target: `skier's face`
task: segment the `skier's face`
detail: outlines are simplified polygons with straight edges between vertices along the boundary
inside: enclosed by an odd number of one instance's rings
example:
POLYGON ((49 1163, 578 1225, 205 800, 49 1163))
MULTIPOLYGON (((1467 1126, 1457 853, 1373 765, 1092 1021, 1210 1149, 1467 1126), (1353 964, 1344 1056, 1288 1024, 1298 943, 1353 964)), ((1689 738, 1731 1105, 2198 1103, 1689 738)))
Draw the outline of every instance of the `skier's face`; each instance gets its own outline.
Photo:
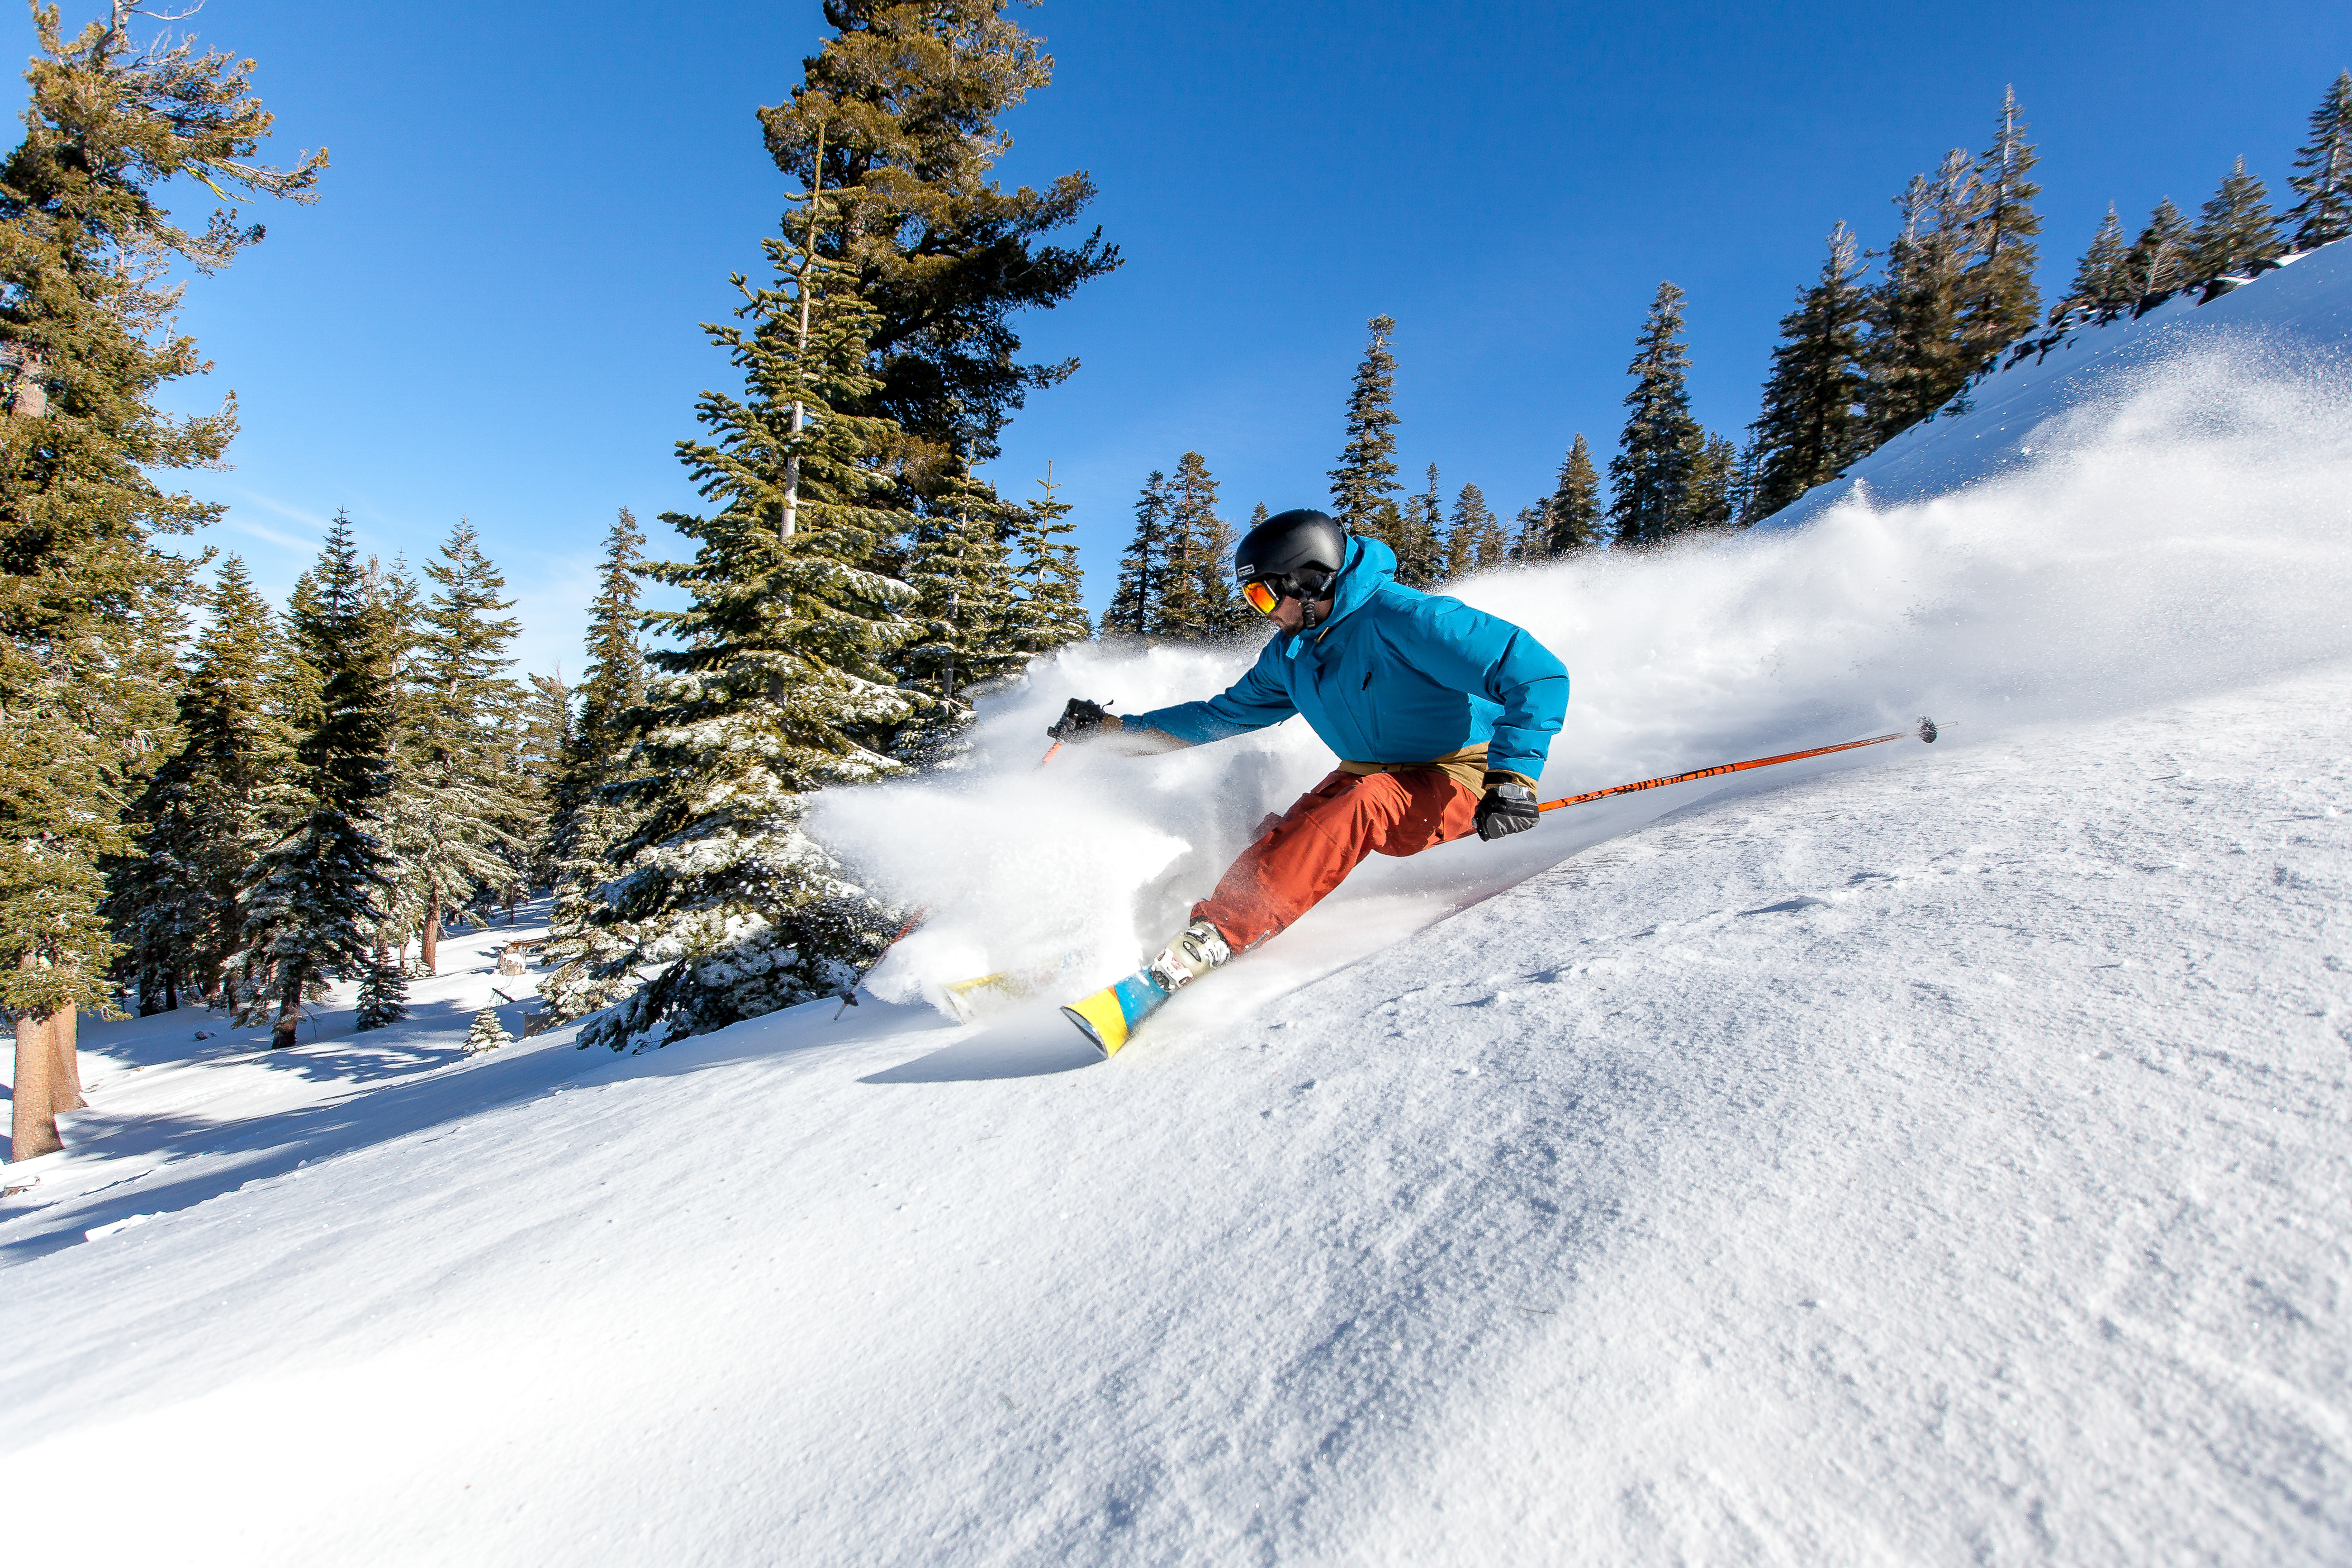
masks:
POLYGON ((1315 602, 1312 607, 1312 623, 1309 619, 1309 607, 1295 596, 1283 596, 1271 613, 1271 618, 1285 635, 1296 635, 1310 624, 1319 622, 1329 614, 1332 601, 1327 597, 1315 602))

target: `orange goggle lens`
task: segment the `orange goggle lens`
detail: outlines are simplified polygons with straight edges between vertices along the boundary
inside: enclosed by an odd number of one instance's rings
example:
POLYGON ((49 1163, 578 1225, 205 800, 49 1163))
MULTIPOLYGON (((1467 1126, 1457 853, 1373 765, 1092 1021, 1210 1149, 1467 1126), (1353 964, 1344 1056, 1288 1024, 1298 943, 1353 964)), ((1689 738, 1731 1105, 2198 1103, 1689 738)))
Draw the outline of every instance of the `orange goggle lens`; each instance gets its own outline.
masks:
POLYGON ((1242 584, 1242 595, 1249 605, 1262 614, 1272 615, 1280 601, 1280 595, 1270 584, 1263 580, 1254 580, 1242 584))

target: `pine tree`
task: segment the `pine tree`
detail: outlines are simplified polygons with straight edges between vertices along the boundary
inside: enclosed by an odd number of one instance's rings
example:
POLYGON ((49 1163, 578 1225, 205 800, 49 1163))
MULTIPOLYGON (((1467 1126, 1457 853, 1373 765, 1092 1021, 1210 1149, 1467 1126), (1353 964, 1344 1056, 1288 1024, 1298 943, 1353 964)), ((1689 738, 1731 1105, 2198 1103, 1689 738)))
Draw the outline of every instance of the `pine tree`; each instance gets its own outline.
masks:
POLYGON ((2168 196, 2161 199, 2126 258, 2126 278, 2142 310, 2191 282, 2192 237, 2189 226, 2168 196))
POLYGON ((1514 562, 1531 562, 1548 558, 1551 526, 1548 501, 1538 501, 1524 507, 1514 516, 1509 533, 1508 559, 1514 562))
POLYGON ((1045 478, 1037 481, 1045 494, 1026 503, 1017 515, 1013 540, 1018 552, 1012 572, 1018 593, 1005 633, 1010 647, 1031 657, 1094 635, 1082 601, 1083 574, 1076 543, 1070 540, 1076 526, 1065 521, 1073 507, 1058 499, 1049 460, 1045 478))
POLYGON ((181 749, 158 770, 132 814, 142 827, 138 852, 115 862, 106 914, 118 938, 127 945, 144 1014, 176 1006, 183 984, 203 996, 215 990, 240 936, 237 889, 245 867, 270 841, 273 813, 283 805, 293 761, 293 734, 273 708, 269 688, 274 638, 270 613, 237 555, 224 560, 214 587, 202 597, 208 621, 197 638, 177 704, 181 749))
POLYGON ((1214 640, 1241 637, 1250 631, 1257 617, 1239 594, 1234 574, 1236 539, 1231 525, 1213 510, 1207 516, 1202 535, 1200 580, 1203 635, 1214 640))
POLYGON ((1507 551, 1507 541, 1502 525, 1475 483, 1466 483, 1458 490, 1451 516, 1445 552, 1445 576, 1458 578, 1502 564, 1507 551))
POLYGON ((505 1028, 495 1006, 482 1008, 473 1018, 465 1049, 468 1056, 499 1047, 512 1042, 512 1037, 505 1028))
POLYGON ((2039 155, 2027 141, 2013 89, 2006 89, 1994 142, 1977 162, 1969 238, 1973 256, 1962 286, 1959 353, 1972 373, 2032 329, 2040 310, 2040 295, 2032 279, 2039 257, 2033 240, 2041 232, 2041 221, 2032 205, 2041 187, 2029 177, 2039 155))
POLYGON ((1763 454, 1751 428, 1750 439, 1739 452, 1735 467, 1728 495, 1734 519, 1742 527, 1759 521, 1763 514, 1758 510, 1758 489, 1761 470, 1763 454))
POLYGON ((1880 284, 1872 291, 1866 366, 1870 380, 1870 448, 1934 415, 1961 391, 1979 363, 1964 335, 1964 310, 1975 230, 1981 205, 1974 163, 1963 150, 1948 153, 1934 178, 1916 175, 1896 202, 1905 216, 1901 233, 1886 252, 1880 284))
POLYGON ((1818 279, 1799 294, 1796 309, 1782 318, 1769 376, 1763 389, 1761 413, 1753 426, 1758 468, 1748 509, 1760 517, 1780 510, 1816 485, 1833 478, 1864 452, 1866 431, 1863 419, 1870 388, 1864 360, 1869 296, 1861 282, 1855 241, 1842 221, 1828 235, 1829 252, 1818 279))
POLYGON ((2288 182, 2302 199, 2284 215, 2284 222, 2294 225, 2294 247, 2303 252, 2352 235, 2352 69, 2341 73, 2310 118, 2310 142, 2299 149, 2294 167, 2300 172, 2288 182))
POLYGON ((1202 454, 1189 450, 1181 456, 1176 476, 1167 489, 1168 507, 1160 542, 1162 567, 1150 627, 1152 635, 1177 639, 1195 639, 1207 636, 1205 587, 1213 569, 1208 535, 1216 510, 1217 488, 1202 454))
POLYGON ((575 770, 584 772, 583 789, 605 783, 604 771, 623 754, 633 736, 632 717, 644 701, 647 675, 646 659, 636 637, 645 538, 631 510, 622 506, 607 536, 597 596, 591 604, 587 664, 583 671, 574 750, 575 770))
POLYGON ((280 171, 251 161, 272 120, 249 91, 251 64, 184 42, 135 46, 126 32, 131 7, 119 3, 68 40, 55 8, 36 8, 24 138, 0 165, 0 1006, 16 1025, 13 1151, 19 1159, 59 1147, 53 1112, 79 1104, 75 1036, 79 1008, 107 1009, 113 944, 97 911, 104 889, 100 860, 133 849, 119 821, 173 721, 163 639, 194 563, 156 548, 152 538, 207 523, 220 509, 159 486, 157 473, 218 464, 236 426, 233 403, 212 415, 173 416, 158 406, 163 384, 204 368, 194 342, 171 326, 181 294, 166 275, 181 264, 209 274, 262 235, 219 212, 198 232, 179 226, 158 197, 184 174, 247 196, 311 200, 323 153, 280 171))
POLYGON ((362 1032, 387 1026, 409 1016, 406 1003, 408 982, 404 966, 380 945, 370 952, 362 980, 355 1022, 356 1030, 362 1032))
POLYGON ((239 959, 239 1017, 250 1018, 275 1003, 274 1047, 293 1046, 303 1000, 322 994, 331 978, 362 975, 370 965, 367 927, 383 917, 374 899, 385 883, 386 849, 367 826, 389 785, 395 712, 381 600, 372 600, 366 571, 358 560, 346 515, 337 513, 310 586, 289 607, 289 633, 298 656, 313 674, 317 699, 297 743, 300 813, 289 830, 265 849, 245 874, 241 897, 245 949, 239 959))
POLYGON ((499 596, 504 578, 482 552, 475 531, 462 519, 425 573, 435 585, 423 611, 415 656, 410 660, 393 786, 383 813, 383 829, 399 865, 394 900, 398 913, 414 916, 425 971, 437 973, 437 947, 446 910, 469 904, 479 890, 502 892, 524 880, 523 852, 535 835, 528 802, 519 795, 500 754, 503 737, 515 722, 516 693, 503 675, 511 663, 505 651, 520 626, 512 618, 495 618, 514 603, 499 596))
POLYGON ((1637 340, 1635 354, 1627 372, 1637 383, 1623 401, 1629 412, 1618 451, 1609 466, 1613 498, 1610 510, 1617 546, 1636 547, 1662 542, 1680 517, 1702 434, 1690 414, 1685 381, 1688 361, 1681 338, 1684 293, 1670 282, 1662 282, 1637 340))
POLYGON ((564 773, 554 791, 559 805, 549 829, 548 857, 553 864, 553 908, 542 957, 553 969, 539 985, 542 1001, 552 1020, 566 1021, 613 1004, 636 987, 627 963, 636 948, 635 929, 601 923, 599 890, 614 871, 607 854, 634 835, 640 816, 618 797, 646 692, 647 663, 637 636, 645 537, 625 506, 608 532, 597 597, 591 603, 588 652, 564 773))
POLYGON ((2128 251, 2115 206, 2111 204, 2092 242, 2079 262, 2074 280, 2065 296, 2053 304, 2050 320, 2054 327, 2072 310, 2082 310, 2102 321, 2109 321, 2136 301, 2137 295, 2130 283, 2128 251))
POLYGON ((1051 79, 1052 62, 1030 36, 1003 16, 1009 0, 828 0, 824 12, 835 35, 803 63, 804 79, 786 104, 759 111, 771 157, 791 181, 827 192, 832 222, 820 238, 827 259, 841 261, 875 316, 865 329, 870 388, 844 402, 842 411, 891 419, 908 437, 973 468, 998 455, 997 436, 1030 390, 1054 385, 1075 373, 1078 361, 1024 365, 1009 319, 1022 310, 1054 307, 1121 262, 1098 228, 1078 247, 1043 245, 1039 237, 1076 222, 1096 193, 1085 173, 1064 174, 1044 188, 1004 192, 989 174, 1010 143, 997 119, 1051 79))
POLYGON ((894 662, 904 684, 930 697, 911 725, 896 741, 891 752, 904 762, 941 758, 971 715, 967 689, 982 685, 1025 661, 1002 637, 1013 605, 1013 585, 1005 546, 1015 515, 985 484, 960 474, 926 500, 924 513, 907 534, 913 547, 905 576, 918 595, 909 614, 918 633, 894 662))
POLYGON ((785 237, 763 242, 778 281, 758 289, 738 275, 742 322, 706 328, 745 376, 745 394, 705 393, 697 413, 713 438, 678 444, 711 515, 667 513, 664 520, 698 544, 692 563, 653 564, 649 574, 688 592, 689 607, 647 617, 674 645, 656 652, 630 778, 617 792, 644 814, 602 894, 597 923, 629 946, 601 957, 592 981, 627 994, 581 1037, 619 1049, 705 1032, 836 989, 884 946, 891 922, 800 826, 807 792, 902 772, 885 748, 929 700, 899 687, 886 665, 917 633, 902 614, 912 588, 866 566, 883 540, 908 528, 891 465, 906 446, 890 420, 854 412, 882 388, 866 365, 877 318, 850 269, 823 253, 837 193, 810 191, 787 220, 785 237))
POLYGON ((530 888, 552 888, 559 858, 554 842, 557 820, 576 815, 579 803, 569 794, 578 743, 576 694, 562 679, 560 664, 554 676, 528 674, 520 704, 521 725, 512 760, 515 770, 513 791, 529 802, 536 830, 529 838, 527 871, 530 888))
POLYGON ((1368 321, 1369 344, 1356 373, 1348 405, 1346 441, 1339 466, 1329 472, 1334 517, 1347 530, 1381 539, 1393 546, 1396 512, 1392 503, 1383 510, 1383 500, 1400 490, 1394 459, 1397 417, 1392 407, 1395 363, 1388 345, 1396 322, 1384 314, 1368 321))
POLYGON ((1165 529, 1171 500, 1165 473, 1156 469, 1147 478, 1135 506, 1136 527, 1127 552, 1120 558, 1118 576, 1112 598, 1103 614, 1101 626, 1105 636, 1148 637, 1158 623, 1160 600, 1164 589, 1165 529))
POLYGON ((1559 468, 1553 495, 1543 506, 1544 528, 1538 553, 1549 558, 1591 549, 1599 543, 1601 511, 1599 498, 1600 481, 1585 437, 1577 432, 1559 468))
POLYGON ((1725 527, 1732 523, 1737 513, 1731 492, 1738 458, 1733 442, 1718 434, 1702 432, 1695 442, 1690 458, 1689 477, 1669 531, 1675 533, 1725 527))
POLYGON ((1392 536, 1398 557, 1397 581, 1407 586, 1428 589, 1444 577, 1445 562, 1443 500, 1440 491, 1437 465, 1432 463, 1427 469, 1427 489, 1407 498, 1392 536))
POLYGON ((2189 239, 2191 280, 2233 276, 2250 276, 2273 264, 2284 247, 2278 233, 2278 220, 2270 208, 2263 182, 2247 172, 2242 155, 2201 210, 2200 223, 2189 239))

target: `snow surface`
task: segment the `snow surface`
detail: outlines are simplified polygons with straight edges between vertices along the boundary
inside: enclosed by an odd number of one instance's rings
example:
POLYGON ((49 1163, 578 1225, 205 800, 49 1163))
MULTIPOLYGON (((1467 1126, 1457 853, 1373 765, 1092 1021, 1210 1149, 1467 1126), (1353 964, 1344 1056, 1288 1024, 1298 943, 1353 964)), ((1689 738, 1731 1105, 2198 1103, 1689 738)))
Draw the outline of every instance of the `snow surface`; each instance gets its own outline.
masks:
MULTIPOLYGON (((1073 652, 992 705, 966 774, 829 797, 818 826, 877 883, 936 910, 852 1012, 824 1002, 634 1057, 573 1049, 571 1029, 464 1059, 467 1023, 489 996, 499 928, 454 941, 412 1024, 355 1038, 347 1005, 278 1054, 192 1013, 84 1027, 92 1110, 68 1120, 68 1151, 7 1169, 0 1215, 11 1545, 98 1562, 1113 1562, 2341 1563, 2352 1557, 2352 1003, 2345 884, 2352 874, 2351 373, 2257 309, 2302 321, 2352 283, 2344 246, 2224 299, 2238 322, 2045 393, 2010 457, 1899 505, 1877 486, 1726 546, 1482 579, 1465 595, 1531 626, 1568 658, 1577 689, 1546 795, 1938 720, 1946 737, 1570 809, 1517 839, 1374 864, 1301 925, 1192 990, 1106 1065, 1042 1002, 957 1027, 929 1003, 943 981, 1044 956, 1075 980, 1134 961, 1269 810, 1328 765, 1299 726, 1158 759, 1070 754, 1036 772, 1044 718, 1076 691, 1136 707, 1210 689, 1249 651, 1073 652)), ((1960 418, 1921 438, 1993 450, 1960 418)))

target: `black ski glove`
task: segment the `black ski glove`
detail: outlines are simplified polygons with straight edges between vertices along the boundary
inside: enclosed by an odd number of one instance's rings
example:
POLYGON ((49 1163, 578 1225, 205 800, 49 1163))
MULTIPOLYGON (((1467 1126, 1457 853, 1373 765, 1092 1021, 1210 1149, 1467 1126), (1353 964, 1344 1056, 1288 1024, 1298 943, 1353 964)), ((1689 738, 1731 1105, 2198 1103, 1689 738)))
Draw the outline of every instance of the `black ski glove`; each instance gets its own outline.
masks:
POLYGON ((1474 818, 1480 837, 1489 842, 1533 827, 1538 820, 1538 809, 1534 791, 1523 784, 1508 780, 1492 784, 1485 791, 1474 818))
POLYGON ((1118 718, 1109 713, 1106 706, 1086 700, 1074 698, 1069 700, 1059 721, 1048 728, 1047 734, 1057 742, 1071 742, 1090 740, 1106 730, 1115 732, 1122 727, 1118 718))

